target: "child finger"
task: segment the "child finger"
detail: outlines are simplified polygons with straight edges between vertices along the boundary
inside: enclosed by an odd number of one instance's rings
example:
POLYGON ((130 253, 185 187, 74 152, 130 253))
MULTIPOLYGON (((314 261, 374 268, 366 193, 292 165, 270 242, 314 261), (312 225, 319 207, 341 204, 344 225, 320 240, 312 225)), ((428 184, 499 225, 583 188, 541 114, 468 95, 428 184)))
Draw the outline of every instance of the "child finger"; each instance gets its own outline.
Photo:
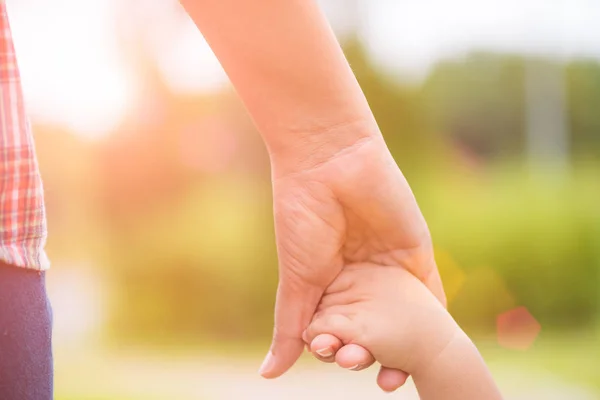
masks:
POLYGON ((302 335, 302 337, 305 343, 310 343, 318 336, 322 334, 327 334, 332 335, 342 341, 347 340, 355 336, 356 327, 351 322, 348 317, 341 314, 326 314, 313 319, 313 320, 302 335))
POLYGON ((335 361, 340 367, 354 371, 359 371, 370 367, 375 361, 375 359, 369 351, 360 345, 352 344, 348 344, 339 349, 335 357, 335 361))
POLYGON ((310 346, 311 351, 316 358, 324 362, 331 363, 335 361, 335 356, 338 351, 343 345, 342 341, 336 337, 330 334, 320 334, 313 339, 310 346))
POLYGON ((403 386, 408 378, 409 375, 403 371, 382 366, 378 375, 377 380, 377 384, 383 391, 388 392, 392 392, 403 386))

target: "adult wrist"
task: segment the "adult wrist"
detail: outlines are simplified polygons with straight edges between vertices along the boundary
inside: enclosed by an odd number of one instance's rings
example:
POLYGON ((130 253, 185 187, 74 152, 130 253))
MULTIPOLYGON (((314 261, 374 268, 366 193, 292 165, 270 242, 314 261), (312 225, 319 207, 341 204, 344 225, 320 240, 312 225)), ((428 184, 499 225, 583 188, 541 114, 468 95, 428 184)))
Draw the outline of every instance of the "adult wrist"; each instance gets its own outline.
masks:
POLYGON ((309 129, 298 131, 291 129, 287 132, 270 135, 263 135, 270 156, 274 177, 281 177, 286 175, 314 169, 332 160, 353 152, 367 145, 376 145, 385 147, 385 143, 375 121, 368 119, 357 119, 359 120, 346 121, 325 128, 309 129))

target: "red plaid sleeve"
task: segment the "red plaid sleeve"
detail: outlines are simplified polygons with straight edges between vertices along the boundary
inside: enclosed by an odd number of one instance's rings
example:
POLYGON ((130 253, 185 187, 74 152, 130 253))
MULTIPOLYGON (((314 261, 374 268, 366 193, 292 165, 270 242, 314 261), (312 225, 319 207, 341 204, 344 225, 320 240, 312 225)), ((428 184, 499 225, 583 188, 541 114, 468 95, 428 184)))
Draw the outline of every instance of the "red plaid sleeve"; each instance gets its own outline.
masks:
POLYGON ((35 148, 30 125, 26 114, 20 78, 5 2, 0 0, 0 260, 12 265, 40 270, 48 269, 49 263, 44 250, 47 233, 42 183, 35 152, 35 148))

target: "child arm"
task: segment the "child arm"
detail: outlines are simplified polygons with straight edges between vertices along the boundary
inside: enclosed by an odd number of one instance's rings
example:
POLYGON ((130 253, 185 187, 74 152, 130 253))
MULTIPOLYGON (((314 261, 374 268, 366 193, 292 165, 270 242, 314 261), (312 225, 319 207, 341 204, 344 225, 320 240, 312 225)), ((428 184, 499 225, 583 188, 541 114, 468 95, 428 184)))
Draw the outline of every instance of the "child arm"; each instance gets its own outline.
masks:
POLYGON ((414 371, 413 379, 421 399, 426 400, 444 399, 449 400, 467 400, 471 399, 484 400, 501 400, 502 397, 489 371, 476 347, 462 330, 457 329, 454 336, 447 345, 431 363, 421 370, 414 371))

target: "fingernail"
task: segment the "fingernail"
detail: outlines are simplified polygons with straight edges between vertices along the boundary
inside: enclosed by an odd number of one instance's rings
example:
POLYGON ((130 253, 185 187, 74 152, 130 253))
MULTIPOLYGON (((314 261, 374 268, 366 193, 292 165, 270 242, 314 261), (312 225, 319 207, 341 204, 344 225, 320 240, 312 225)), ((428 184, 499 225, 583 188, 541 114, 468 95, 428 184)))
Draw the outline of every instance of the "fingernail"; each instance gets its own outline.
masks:
POLYGON ((318 355, 324 358, 327 358, 332 356, 333 354, 333 352, 331 348, 329 347, 321 349, 315 351, 318 355))
POLYGON ((260 368, 259 369, 259 374, 263 376, 271 370, 275 361, 273 356, 271 352, 269 350, 269 352, 265 358, 260 368))
POLYGON ((359 364, 357 364, 352 367, 348 368, 349 370, 356 371, 360 370, 363 367, 359 364))

